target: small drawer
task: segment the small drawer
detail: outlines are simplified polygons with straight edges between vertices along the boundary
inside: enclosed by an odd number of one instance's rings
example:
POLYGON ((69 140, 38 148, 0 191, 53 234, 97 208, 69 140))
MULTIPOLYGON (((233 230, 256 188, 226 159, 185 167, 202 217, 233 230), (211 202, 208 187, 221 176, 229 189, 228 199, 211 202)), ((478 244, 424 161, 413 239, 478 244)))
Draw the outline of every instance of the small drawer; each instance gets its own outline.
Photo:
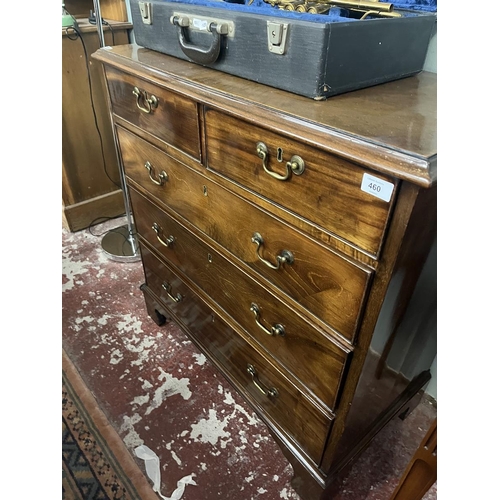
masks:
MULTIPOLYGON (((214 110, 208 109, 205 114, 205 121, 207 156, 207 168, 297 215, 348 241, 376 257, 380 250, 396 188, 392 192, 391 198, 386 201, 361 190, 363 176, 366 170, 336 156, 214 110)), ((377 172, 376 177, 392 185, 397 181, 377 172)))
POLYGON ((173 313, 175 318, 187 328, 194 339, 210 357, 214 359, 228 378, 239 387, 261 413, 297 444, 316 464, 320 463, 324 444, 333 422, 333 415, 317 406, 286 378, 286 376, 248 344, 200 299, 171 271, 158 260, 145 246, 141 244, 141 250, 148 286, 164 303, 173 313), (170 294, 165 294, 165 288, 171 288, 170 294), (168 295, 174 295, 174 300, 168 295), (183 297, 177 301, 177 296, 183 297))
POLYGON ((293 299, 335 330, 350 342, 354 341, 364 301, 371 282, 371 271, 352 262, 320 245, 316 241, 301 234, 291 227, 247 201, 205 178, 200 174, 182 165, 145 141, 117 126, 126 174, 149 193, 190 222, 293 299), (273 269, 266 262, 276 266, 280 257, 289 256, 278 269, 273 269), (150 166, 149 171, 145 166, 146 162, 150 166))
POLYGON ((200 146, 197 104, 193 101, 143 80, 117 70, 111 67, 107 67, 106 72, 113 113, 118 116, 200 161, 200 146))
POLYGON ((239 324, 244 331, 298 379, 330 409, 334 408, 347 361, 349 352, 297 314, 293 307, 286 304, 178 223, 131 188, 130 192, 138 233, 172 265, 178 269, 209 296, 239 324))

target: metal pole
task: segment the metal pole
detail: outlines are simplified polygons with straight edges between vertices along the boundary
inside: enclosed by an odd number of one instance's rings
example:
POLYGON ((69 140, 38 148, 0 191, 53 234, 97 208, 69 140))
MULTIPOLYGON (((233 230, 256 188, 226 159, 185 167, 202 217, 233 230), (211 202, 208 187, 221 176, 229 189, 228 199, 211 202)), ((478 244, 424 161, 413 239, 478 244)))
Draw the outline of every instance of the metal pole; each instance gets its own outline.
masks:
MULTIPOLYGON (((111 230, 104 235, 101 244, 103 250, 110 259, 122 262, 128 262, 140 260, 140 254, 138 245, 135 238, 135 232, 132 219, 130 200, 120 153, 115 129, 112 118, 111 108, 109 108, 115 149, 117 157, 120 180, 122 188, 127 225, 111 230)), ((93 0, 97 31, 99 38, 101 48, 106 46, 104 36, 100 4, 100 0, 93 0)))
POLYGON ((97 32, 99 37, 100 43, 100 47, 104 47, 105 46, 105 42, 103 30, 101 12, 100 5, 100 1, 98 0, 93 0, 95 17, 96 17, 96 22, 97 32))

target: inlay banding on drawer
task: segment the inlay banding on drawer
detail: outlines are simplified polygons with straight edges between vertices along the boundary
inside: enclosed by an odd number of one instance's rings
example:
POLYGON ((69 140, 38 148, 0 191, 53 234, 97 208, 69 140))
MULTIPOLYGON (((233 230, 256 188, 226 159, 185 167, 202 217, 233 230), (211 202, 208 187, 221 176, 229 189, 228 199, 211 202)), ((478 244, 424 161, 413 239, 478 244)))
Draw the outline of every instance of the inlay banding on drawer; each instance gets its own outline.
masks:
POLYGON ((187 98, 158 86, 130 75, 121 73, 112 68, 107 68, 106 71, 113 113, 118 116, 200 161, 201 153, 199 134, 197 104, 187 98))
POLYGON ((322 331, 310 324, 291 307, 283 302, 260 284, 235 266, 214 249, 208 246, 133 189, 130 192, 136 218, 136 227, 139 233, 155 250, 212 299, 238 324, 246 334, 257 342, 291 373, 310 391, 330 409, 334 409, 350 350, 335 342, 322 331), (175 237, 175 242, 170 249, 159 243, 152 228, 152 220, 175 237))
POLYGON ((206 178, 199 173, 181 164, 150 144, 118 126, 117 128, 126 175, 135 183, 152 195, 157 201, 195 226, 210 238, 313 314, 318 320, 332 328, 350 342, 354 342, 361 314, 371 282, 372 271, 323 246, 316 241, 300 233, 272 215, 206 178), (143 167, 146 160, 168 175, 168 182, 161 186, 151 182, 148 171, 143 167))
MULTIPOLYGON (((309 220, 375 256, 379 254, 394 196, 387 202, 361 190, 362 179, 366 170, 340 158, 300 142, 250 124, 215 110, 209 109, 205 111, 207 162, 207 167, 212 171, 252 191, 273 203, 309 220)), ((376 175, 386 182, 397 183, 394 179, 381 174, 376 175)))
POLYGON ((140 246, 145 272, 147 285, 188 329, 190 333, 208 353, 218 361, 226 374, 243 389, 246 395, 279 427, 308 454, 315 463, 319 464, 323 450, 322 444, 327 436, 333 422, 333 415, 314 404, 279 371, 215 314, 190 288, 143 245, 140 246), (172 283, 174 288, 186 299, 175 303, 166 296, 162 286, 165 279, 172 283))

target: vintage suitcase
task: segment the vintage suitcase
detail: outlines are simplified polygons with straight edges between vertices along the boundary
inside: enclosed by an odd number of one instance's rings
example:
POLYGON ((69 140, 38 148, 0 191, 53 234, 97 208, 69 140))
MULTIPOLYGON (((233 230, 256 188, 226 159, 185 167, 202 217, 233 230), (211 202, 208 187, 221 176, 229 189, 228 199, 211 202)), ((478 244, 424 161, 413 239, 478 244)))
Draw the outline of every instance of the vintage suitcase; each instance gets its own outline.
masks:
POLYGON ((430 38, 434 31, 436 22, 436 0, 401 0, 396 4, 364 0, 324 0, 332 5, 324 5, 305 0, 223 0, 219 1, 197 0, 157 0, 148 2, 130 0, 135 39, 138 45, 248 79, 308 97, 319 99, 416 74, 422 70, 430 38), (298 12, 316 7, 316 10, 327 9, 324 13, 298 12))

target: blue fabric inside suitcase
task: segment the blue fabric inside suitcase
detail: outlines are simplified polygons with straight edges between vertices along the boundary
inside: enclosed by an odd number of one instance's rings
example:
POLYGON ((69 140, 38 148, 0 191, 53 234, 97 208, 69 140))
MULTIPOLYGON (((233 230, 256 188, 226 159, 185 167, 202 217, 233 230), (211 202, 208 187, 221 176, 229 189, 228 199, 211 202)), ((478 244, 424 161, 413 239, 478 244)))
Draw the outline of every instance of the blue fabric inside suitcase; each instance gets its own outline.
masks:
MULTIPOLYGON (((200 0, 167 0, 171 3, 177 3, 185 5, 197 5, 225 9, 241 12, 268 15, 277 15, 284 18, 303 20, 320 23, 333 22, 359 22, 360 19, 350 18, 347 9, 332 7, 326 14, 315 14, 303 13, 281 10, 267 3, 263 0, 241 0, 246 3, 238 3, 240 0, 224 0, 220 1, 200 0)), ((437 0, 400 0, 396 3, 392 2, 395 10, 403 10, 402 17, 409 17, 418 15, 418 12, 436 12, 437 8, 437 0)))

